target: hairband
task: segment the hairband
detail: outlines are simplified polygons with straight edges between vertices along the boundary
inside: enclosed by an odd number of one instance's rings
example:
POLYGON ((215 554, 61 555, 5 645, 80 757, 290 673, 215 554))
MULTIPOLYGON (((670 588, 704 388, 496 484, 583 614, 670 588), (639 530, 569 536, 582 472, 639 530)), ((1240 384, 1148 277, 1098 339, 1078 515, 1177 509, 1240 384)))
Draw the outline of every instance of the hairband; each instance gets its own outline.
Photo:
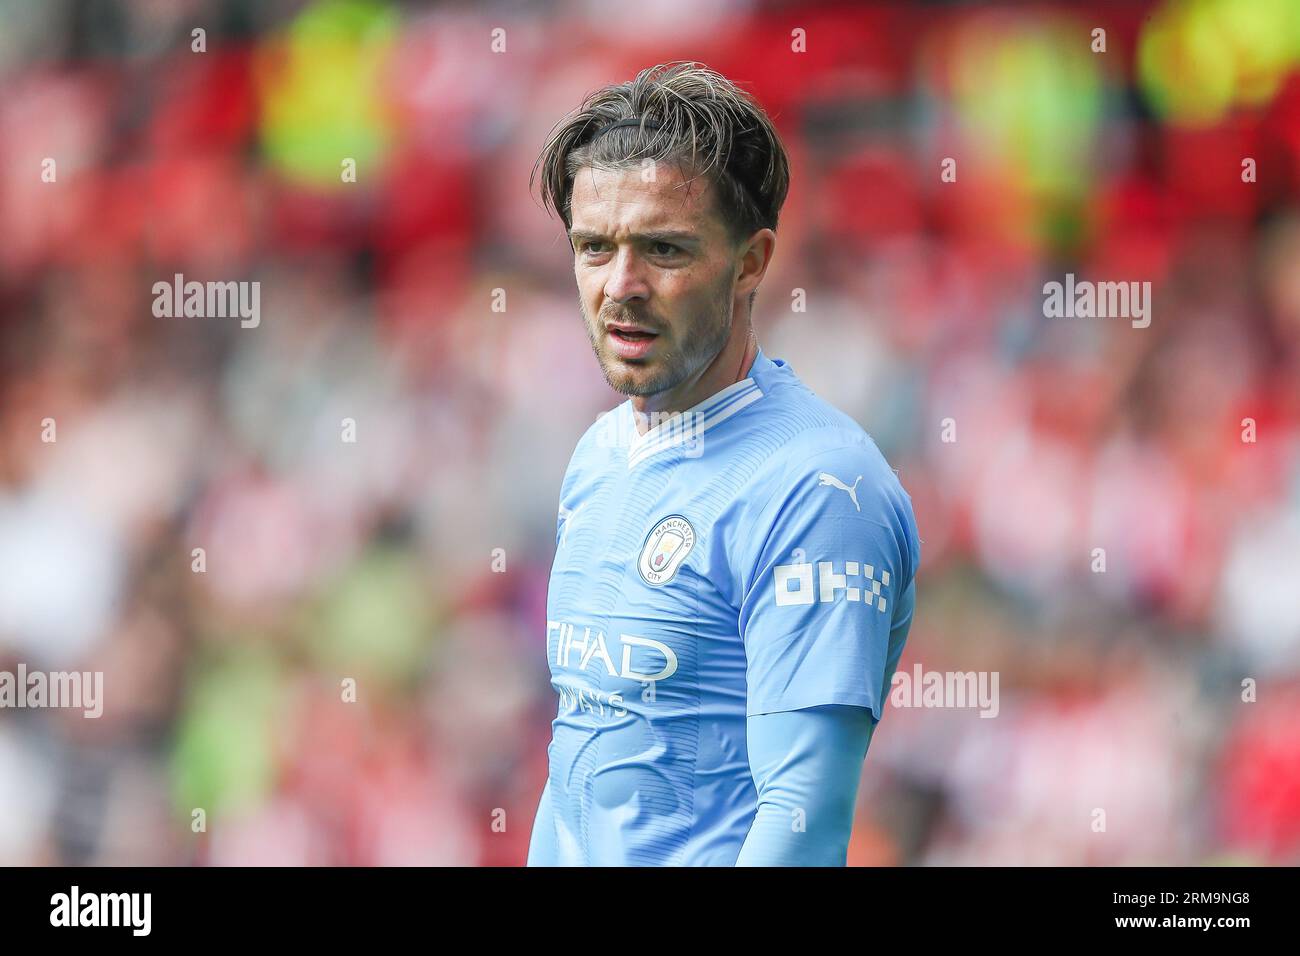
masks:
POLYGON ((606 133, 617 128, 634 126, 639 127, 644 123, 644 128, 652 130, 658 130, 663 125, 653 119, 636 117, 629 117, 605 126, 598 131, 592 139, 593 142, 606 133))

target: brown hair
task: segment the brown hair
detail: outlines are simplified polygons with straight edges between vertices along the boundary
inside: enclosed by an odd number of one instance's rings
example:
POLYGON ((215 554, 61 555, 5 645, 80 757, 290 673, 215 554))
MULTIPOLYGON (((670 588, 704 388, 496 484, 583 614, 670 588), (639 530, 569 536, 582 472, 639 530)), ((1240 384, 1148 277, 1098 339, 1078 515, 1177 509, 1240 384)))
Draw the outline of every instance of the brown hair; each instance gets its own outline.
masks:
POLYGON ((696 175, 707 175, 717 188, 722 216, 737 243, 763 227, 775 230, 789 184, 788 159, 771 120, 752 97, 720 74, 696 62, 680 61, 647 68, 629 82, 607 86, 593 93, 553 129, 532 171, 530 189, 540 173, 542 201, 571 228, 571 194, 575 176, 580 168, 620 169, 638 166, 644 160, 684 162, 696 175), (643 121, 600 134, 612 124, 630 118, 643 121))

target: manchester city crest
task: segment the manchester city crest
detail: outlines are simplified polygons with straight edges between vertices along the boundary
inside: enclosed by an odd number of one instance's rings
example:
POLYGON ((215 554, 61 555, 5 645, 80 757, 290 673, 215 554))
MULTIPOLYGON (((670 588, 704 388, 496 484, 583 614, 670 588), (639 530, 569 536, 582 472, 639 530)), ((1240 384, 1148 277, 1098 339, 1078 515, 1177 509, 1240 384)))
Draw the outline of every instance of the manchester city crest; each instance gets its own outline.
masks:
POLYGON ((687 519, 679 515, 673 515, 660 520, 649 533, 640 554, 638 565, 642 579, 652 586, 661 586, 671 580, 694 546, 696 539, 695 531, 687 519))

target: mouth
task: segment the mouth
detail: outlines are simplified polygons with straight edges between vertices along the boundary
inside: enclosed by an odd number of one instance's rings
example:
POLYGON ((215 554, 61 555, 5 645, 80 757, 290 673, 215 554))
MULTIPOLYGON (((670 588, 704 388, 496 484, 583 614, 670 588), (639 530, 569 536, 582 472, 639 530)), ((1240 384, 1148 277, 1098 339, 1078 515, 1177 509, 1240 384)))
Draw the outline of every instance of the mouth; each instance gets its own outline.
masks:
POLYGON ((606 331, 614 351, 619 357, 628 360, 642 359, 650 352, 659 334, 635 325, 607 323, 606 331))

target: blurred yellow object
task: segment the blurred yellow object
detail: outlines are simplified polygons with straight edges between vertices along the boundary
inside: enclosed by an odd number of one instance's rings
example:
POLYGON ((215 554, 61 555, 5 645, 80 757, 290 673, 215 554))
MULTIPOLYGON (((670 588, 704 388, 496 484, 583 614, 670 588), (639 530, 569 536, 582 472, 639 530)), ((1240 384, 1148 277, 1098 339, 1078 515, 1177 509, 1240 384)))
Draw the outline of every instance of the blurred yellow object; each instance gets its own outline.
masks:
POLYGON ((256 69, 261 116, 260 137, 269 164, 288 178, 320 186, 341 186, 344 160, 353 160, 362 175, 377 168, 393 137, 394 125, 386 104, 383 79, 399 26, 398 16, 386 6, 373 0, 326 0, 304 9, 284 33, 269 40, 258 49, 256 69))
POLYGON ((1062 199, 1083 197, 1090 186, 1092 143, 1102 115, 1102 78, 1099 63, 1082 38, 1088 31, 1077 21, 1050 15, 1012 19, 996 13, 974 18, 961 28, 955 45, 951 76, 953 99, 966 133, 978 147, 983 160, 1036 197, 1062 199))
POLYGON ((1289 71, 1300 61, 1300 5, 1293 0, 1180 0, 1166 3, 1149 20, 1138 41, 1137 80, 1153 110, 1164 119, 1180 125, 1211 125, 1219 121, 1234 107, 1259 107, 1271 100, 1289 71))

